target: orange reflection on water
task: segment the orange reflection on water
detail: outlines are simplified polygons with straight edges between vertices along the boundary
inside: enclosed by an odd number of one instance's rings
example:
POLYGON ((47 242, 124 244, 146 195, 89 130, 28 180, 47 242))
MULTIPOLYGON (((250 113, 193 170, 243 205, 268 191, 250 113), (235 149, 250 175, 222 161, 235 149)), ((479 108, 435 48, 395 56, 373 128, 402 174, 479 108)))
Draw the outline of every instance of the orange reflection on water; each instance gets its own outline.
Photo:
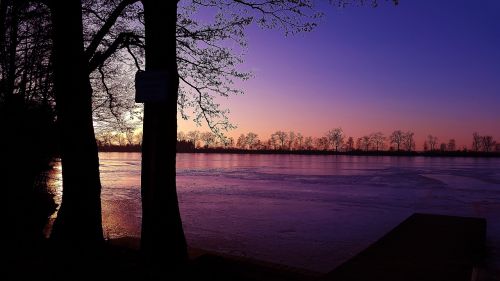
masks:
POLYGON ((50 217, 48 222, 44 230, 45 237, 49 237, 51 231, 53 223, 57 216, 62 200, 62 176, 61 163, 60 159, 54 159, 52 163, 52 168, 48 174, 47 187, 48 191, 54 195, 54 200, 57 205, 56 210, 50 217))
MULTIPOLYGON (((103 229, 105 237, 120 237, 125 233, 131 236, 140 236, 141 211, 140 200, 140 158, 134 153, 132 157, 127 153, 106 153, 100 155, 100 168, 102 186, 101 193, 102 221, 103 229)), ((54 196, 55 203, 58 205, 56 210, 49 219, 44 231, 45 235, 49 236, 54 222, 57 216, 62 200, 62 171, 60 159, 56 159, 52 162, 53 167, 48 176, 47 188, 54 196)))

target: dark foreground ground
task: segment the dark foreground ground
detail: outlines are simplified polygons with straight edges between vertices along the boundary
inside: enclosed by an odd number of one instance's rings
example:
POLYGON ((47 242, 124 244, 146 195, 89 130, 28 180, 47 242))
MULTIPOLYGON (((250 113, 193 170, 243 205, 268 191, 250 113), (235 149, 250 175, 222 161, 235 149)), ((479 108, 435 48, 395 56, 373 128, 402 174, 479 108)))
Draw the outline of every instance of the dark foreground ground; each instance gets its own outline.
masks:
POLYGON ((89 251, 85 249, 78 251, 67 249, 54 250, 48 241, 42 241, 35 246, 20 250, 10 257, 6 267, 7 280, 298 280, 382 280, 386 281, 399 280, 456 280, 495 280, 481 275, 480 266, 484 251, 486 224, 484 219, 414 214, 386 235, 350 260, 328 273, 324 274, 251 259, 211 253, 197 249, 190 249, 190 261, 184 265, 166 265, 153 268, 142 263, 138 249, 139 241, 133 238, 123 238, 110 241, 99 251, 89 251))
POLYGON ((153 267, 142 263, 138 250, 129 248, 129 241, 112 241, 99 251, 94 251, 90 254, 81 251, 77 254, 64 254, 56 253, 49 249, 48 242, 29 252, 22 253, 13 258, 9 259, 0 280, 147 280, 243 280, 317 280, 320 274, 313 272, 255 260, 211 253, 196 249, 190 249, 191 260, 186 265, 174 265, 166 263, 160 267, 153 267))

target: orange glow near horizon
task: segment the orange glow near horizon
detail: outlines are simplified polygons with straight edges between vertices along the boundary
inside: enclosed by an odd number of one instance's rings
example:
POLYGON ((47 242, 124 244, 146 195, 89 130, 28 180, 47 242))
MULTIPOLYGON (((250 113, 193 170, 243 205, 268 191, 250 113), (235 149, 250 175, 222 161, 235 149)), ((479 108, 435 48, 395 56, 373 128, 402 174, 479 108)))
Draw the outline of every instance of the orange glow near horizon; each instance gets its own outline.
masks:
MULTIPOLYGON (((312 32, 286 37, 280 31, 253 29, 248 30, 248 51, 243 68, 253 70, 254 78, 244 82, 237 82, 235 86, 244 90, 246 94, 217 100, 223 107, 231 109, 230 120, 239 127, 227 134, 235 138, 250 131, 258 134, 261 140, 266 139, 276 130, 301 132, 305 136, 321 137, 329 129, 341 127, 346 135, 356 138, 379 131, 388 136, 393 130, 414 131, 417 150, 421 149, 428 135, 437 136, 439 143, 455 139, 458 148, 471 146, 472 134, 491 135, 500 142, 500 43, 500 22, 498 18, 500 7, 496 1, 486 1, 482 6, 472 1, 458 1, 451 12, 447 2, 429 4, 416 2, 402 3, 397 7, 386 5, 373 9, 344 9, 340 12, 329 9, 321 24, 312 32)), ((178 130, 187 131, 198 129, 191 121, 180 120, 178 130)))

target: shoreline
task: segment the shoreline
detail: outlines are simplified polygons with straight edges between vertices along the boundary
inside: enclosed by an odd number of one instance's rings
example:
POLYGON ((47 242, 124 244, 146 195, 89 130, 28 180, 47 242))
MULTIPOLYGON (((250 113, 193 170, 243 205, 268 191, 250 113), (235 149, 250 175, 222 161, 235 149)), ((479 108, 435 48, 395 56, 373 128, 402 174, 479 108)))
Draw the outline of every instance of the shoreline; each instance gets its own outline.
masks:
MULTIPOLYGON (((397 151, 362 151, 358 150, 346 152, 341 152, 318 150, 254 150, 230 148, 209 148, 187 149, 181 149, 177 148, 177 153, 181 153, 230 154, 258 154, 269 155, 273 154, 282 155, 331 155, 354 156, 373 156, 418 157, 455 157, 478 158, 500 158, 500 152, 484 152, 462 151, 397 151)), ((141 147, 135 145, 133 146, 102 146, 98 148, 98 152, 122 152, 129 153, 134 152, 141 153, 141 147)))

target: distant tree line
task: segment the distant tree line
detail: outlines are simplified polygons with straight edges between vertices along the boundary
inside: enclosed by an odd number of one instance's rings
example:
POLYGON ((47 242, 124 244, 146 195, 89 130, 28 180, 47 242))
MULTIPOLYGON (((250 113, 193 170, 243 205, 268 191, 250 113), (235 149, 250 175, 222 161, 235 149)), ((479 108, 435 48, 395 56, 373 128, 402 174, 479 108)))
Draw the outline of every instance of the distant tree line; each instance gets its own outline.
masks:
MULTIPOLYGON (((223 139, 218 138, 211 132, 190 131, 186 133, 182 132, 178 132, 178 140, 192 142, 197 149, 206 148, 226 148, 248 150, 272 150, 295 151, 305 150, 344 152, 362 151, 367 152, 392 151, 399 152, 416 152, 415 134, 411 131, 394 130, 388 137, 381 132, 376 132, 356 138, 350 136, 346 136, 342 128, 334 128, 324 133, 324 135, 318 137, 306 136, 299 132, 291 131, 288 132, 279 130, 273 133, 266 139, 261 139, 256 133, 250 132, 246 134, 241 134, 236 140, 231 137, 223 139)), ((473 133, 472 149, 468 149, 464 146, 461 150, 477 152, 500 152, 500 144, 497 144, 491 135, 480 136, 478 133, 473 133)), ((423 146, 425 152, 454 152, 459 150, 456 144, 455 139, 451 139, 446 142, 439 142, 437 137, 429 135, 423 146)))
MULTIPOLYGON (((474 131, 472 141, 471 148, 464 147, 462 150, 464 151, 479 152, 483 152, 487 153, 492 152, 500 152, 500 143, 497 143, 491 135, 484 135, 482 136, 475 132, 474 131)), ((423 145, 424 151, 428 151, 453 152, 459 150, 456 144, 455 138, 449 139, 446 143, 445 141, 439 142, 439 139, 435 136, 429 134, 426 140, 423 145)))
MULTIPOLYGON (((414 149, 413 133, 409 132, 395 131, 388 139, 381 132, 377 132, 357 138, 350 136, 346 136, 341 128, 335 128, 327 131, 324 135, 319 137, 303 136, 301 133, 280 131, 274 132, 267 140, 261 141, 257 138, 254 138, 254 142, 258 144, 257 149, 287 150, 315 150, 324 151, 349 152, 357 150, 362 151, 379 151, 391 147, 398 151, 402 150, 413 151, 414 149), (394 146, 389 145, 394 143, 394 146)), ((247 143, 243 142, 243 146, 236 146, 243 149, 250 148, 247 143)), ((239 139, 246 139, 246 136, 242 135, 239 139)))
MULTIPOLYGON (((197 130, 185 132, 181 131, 177 133, 178 151, 188 151, 204 149, 234 149, 250 151, 261 151, 266 150, 273 151, 318 151, 343 153, 354 152, 416 152, 415 135, 412 131, 394 130, 388 137, 381 132, 376 132, 359 137, 346 136, 342 128, 336 128, 329 130, 319 137, 305 136, 301 132, 277 130, 266 139, 261 139, 258 134, 251 132, 240 135, 236 140, 232 137, 221 138, 213 132, 208 131, 204 132, 197 130)), ((430 153, 457 152, 500 152, 500 144, 495 141, 491 135, 480 135, 474 132, 470 150, 463 146, 459 149, 454 138, 442 142, 435 135, 428 135, 423 145, 423 152, 430 153)), ((105 132, 97 135, 97 142, 102 152, 112 150, 117 151, 124 150, 123 147, 140 147, 142 138, 142 132, 124 131, 126 132, 105 132)))

